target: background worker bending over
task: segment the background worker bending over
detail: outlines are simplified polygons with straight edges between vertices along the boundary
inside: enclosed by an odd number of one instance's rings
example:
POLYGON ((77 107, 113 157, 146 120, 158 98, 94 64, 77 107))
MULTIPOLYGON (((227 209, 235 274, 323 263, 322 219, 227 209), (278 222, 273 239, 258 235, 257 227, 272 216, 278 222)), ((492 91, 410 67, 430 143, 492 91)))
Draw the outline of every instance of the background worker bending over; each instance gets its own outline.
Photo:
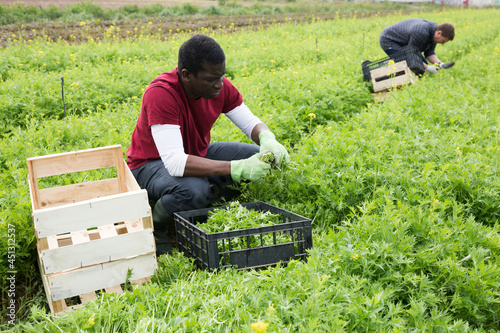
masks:
POLYGON ((434 22, 418 18, 411 18, 399 22, 389 26, 382 31, 379 41, 381 47, 389 56, 397 52, 406 46, 411 46, 415 48, 424 55, 422 57, 424 63, 424 67, 426 71, 432 74, 436 73, 441 68, 449 68, 453 66, 454 62, 444 63, 440 61, 435 52, 436 43, 443 44, 454 39, 455 34, 454 27, 451 23, 444 23, 438 24, 434 22), (432 66, 427 63, 438 64, 438 66, 432 66))

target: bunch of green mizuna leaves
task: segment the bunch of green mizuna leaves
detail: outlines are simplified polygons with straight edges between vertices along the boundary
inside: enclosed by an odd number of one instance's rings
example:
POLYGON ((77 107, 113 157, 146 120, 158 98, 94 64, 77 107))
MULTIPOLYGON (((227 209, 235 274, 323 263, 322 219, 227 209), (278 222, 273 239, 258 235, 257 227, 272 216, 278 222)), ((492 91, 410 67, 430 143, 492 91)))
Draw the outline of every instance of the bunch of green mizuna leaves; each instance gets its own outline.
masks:
MULTIPOLYGON (((197 224, 198 227, 210 234, 213 233, 255 228, 274 225, 281 223, 282 219, 281 214, 275 214, 268 211, 261 211, 247 208, 241 205, 238 201, 235 201, 225 208, 219 208, 209 212, 207 222, 197 224)), ((230 245, 232 250, 251 248, 260 246, 285 243, 291 241, 291 236, 285 232, 276 233, 276 242, 274 243, 273 233, 267 233, 263 234, 258 232, 253 235, 228 239, 231 243, 230 245)), ((228 250, 229 244, 228 242, 223 250, 223 242, 219 242, 219 251, 228 250)))

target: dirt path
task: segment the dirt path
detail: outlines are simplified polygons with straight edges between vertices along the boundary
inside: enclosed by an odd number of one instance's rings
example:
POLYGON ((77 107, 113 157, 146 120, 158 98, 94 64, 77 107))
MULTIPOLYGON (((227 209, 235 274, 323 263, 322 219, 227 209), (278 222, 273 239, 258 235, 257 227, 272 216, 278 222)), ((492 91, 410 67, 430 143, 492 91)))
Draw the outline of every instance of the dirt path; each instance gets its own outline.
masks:
POLYGON ((32 40, 36 38, 44 38, 49 41, 64 40, 70 43, 81 43, 90 40, 99 41, 110 37, 127 39, 136 38, 140 35, 145 36, 150 35, 161 40, 166 40, 173 34, 184 32, 193 33, 206 29, 216 32, 231 33, 241 29, 252 30, 266 28, 272 25, 284 23, 302 23, 314 20, 331 20, 339 17, 336 13, 297 13, 293 14, 255 15, 221 16, 193 17, 152 18, 144 19, 134 19, 115 21, 60 22, 30 23, 5 25, 0 27, 0 47, 6 47, 13 42, 32 40))
MULTIPOLYGON (((140 7, 149 6, 156 4, 160 4, 166 7, 178 6, 184 3, 189 3, 196 6, 202 7, 204 6, 217 5, 218 1, 216 0, 143 0, 139 1, 135 0, 92 0, 92 3, 100 6, 105 9, 109 8, 116 9, 123 7, 125 5, 136 5, 140 7)), ((82 2, 84 0, 0 0, 0 5, 9 6, 19 3, 29 6, 34 6, 42 8, 46 8, 54 4, 57 8, 62 8, 82 2)), ((251 6, 258 1, 244 1, 242 2, 238 1, 238 4, 245 6, 251 6)), ((279 5, 283 5, 283 3, 267 3, 265 4, 274 6, 279 5)))
POLYGON ((335 13, 298 13, 263 15, 246 15, 220 16, 216 15, 203 17, 180 17, 133 19, 112 21, 62 22, 54 22, 22 23, 0 26, 0 48, 7 47, 11 43, 16 43, 20 41, 27 41, 39 38, 43 38, 48 41, 64 40, 69 43, 84 43, 90 40, 101 41, 107 38, 130 39, 136 38, 140 35, 149 36, 162 40, 168 40, 171 35, 184 32, 193 33, 209 30, 216 32, 231 33, 243 29, 252 31, 279 24, 300 24, 320 20, 331 20, 357 16, 367 18, 374 14, 380 16, 392 13, 395 11, 379 11, 375 13, 365 12, 335 13))

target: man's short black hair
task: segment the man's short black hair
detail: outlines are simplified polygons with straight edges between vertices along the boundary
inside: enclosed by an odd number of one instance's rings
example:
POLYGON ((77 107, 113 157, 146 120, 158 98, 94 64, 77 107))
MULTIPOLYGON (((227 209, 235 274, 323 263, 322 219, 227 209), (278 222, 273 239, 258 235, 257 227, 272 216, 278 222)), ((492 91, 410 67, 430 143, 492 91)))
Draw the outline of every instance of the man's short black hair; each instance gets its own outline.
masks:
POLYGON ((198 72, 204 69, 203 65, 206 63, 210 65, 217 65, 223 63, 225 60, 225 55, 221 47, 213 38, 203 35, 195 35, 182 44, 179 50, 178 59, 178 71, 180 72, 184 69, 189 70, 195 76, 197 76, 198 72))

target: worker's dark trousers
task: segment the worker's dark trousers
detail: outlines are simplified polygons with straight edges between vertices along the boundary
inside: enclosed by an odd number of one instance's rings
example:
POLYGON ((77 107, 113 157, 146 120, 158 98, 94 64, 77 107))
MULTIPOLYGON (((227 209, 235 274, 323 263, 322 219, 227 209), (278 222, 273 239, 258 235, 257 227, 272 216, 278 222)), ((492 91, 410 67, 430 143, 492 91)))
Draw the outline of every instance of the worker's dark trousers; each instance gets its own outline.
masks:
MULTIPOLYGON (((388 56, 392 56, 391 55, 398 52, 399 50, 394 49, 390 48, 389 49, 385 49, 384 51, 388 56)), ((421 54, 420 53, 421 59, 422 57, 424 63, 427 64, 428 64, 428 62, 426 58, 421 54)))
MULTIPOLYGON (((228 189, 227 186, 233 184, 233 182, 230 175, 203 178, 197 177, 174 177, 169 174, 162 161, 159 159, 147 163, 136 169, 132 170, 133 174, 141 188, 146 189, 150 202, 154 202, 161 198, 161 201, 166 212, 172 217, 174 212, 202 208, 222 197, 228 198, 231 194, 236 194, 234 190, 228 189)), ((211 143, 208 148, 206 158, 214 160, 222 160, 227 161, 245 159, 259 152, 260 147, 254 144, 226 142, 228 143, 211 143)))

